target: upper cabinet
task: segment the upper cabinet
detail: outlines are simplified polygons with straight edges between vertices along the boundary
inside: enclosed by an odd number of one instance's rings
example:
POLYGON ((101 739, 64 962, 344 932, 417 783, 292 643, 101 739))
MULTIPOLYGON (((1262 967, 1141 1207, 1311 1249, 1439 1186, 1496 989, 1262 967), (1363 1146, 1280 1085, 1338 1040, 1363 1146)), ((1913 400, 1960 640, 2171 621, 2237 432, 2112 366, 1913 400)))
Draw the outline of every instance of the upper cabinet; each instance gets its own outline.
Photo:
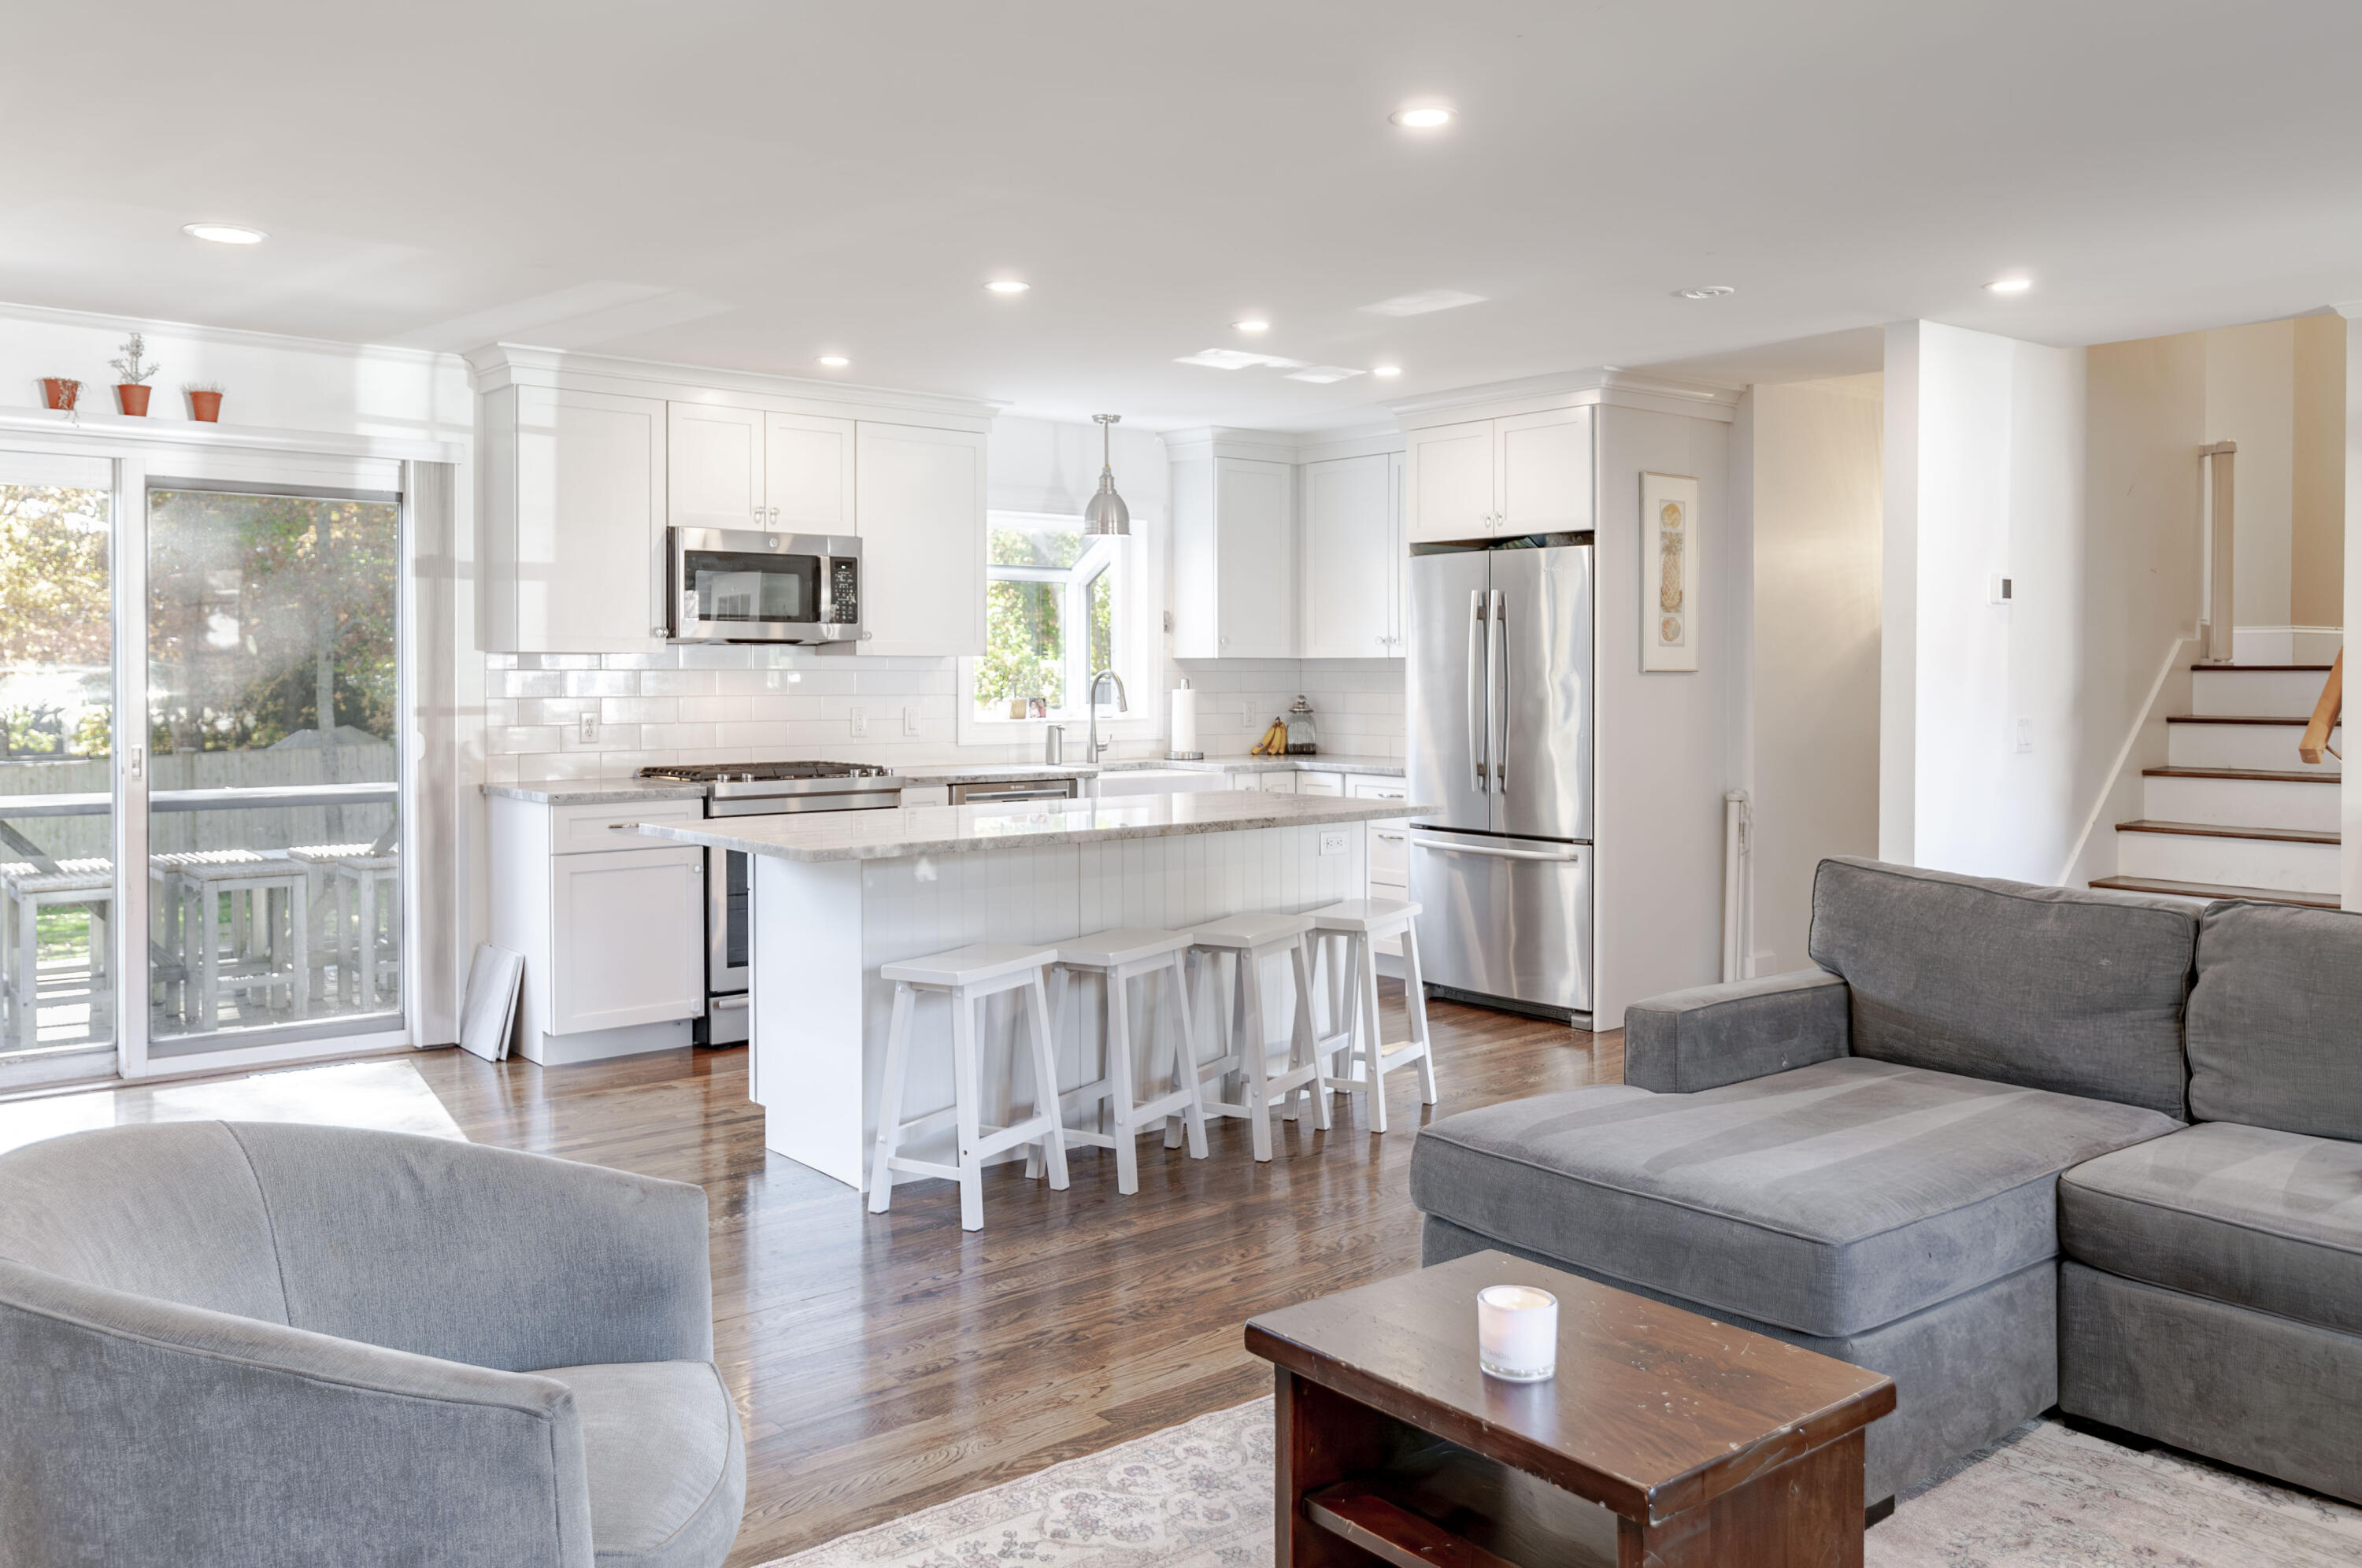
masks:
POLYGON ((667 403, 657 399, 546 386, 511 384, 484 393, 479 415, 480 630, 487 652, 639 652, 661 646, 667 403))
POLYGON ((1577 405, 1412 429, 1406 443, 1409 541, 1416 542, 1463 540, 1591 529, 1595 517, 1592 408, 1577 405))
POLYGON ((849 535, 855 527, 855 420, 678 401, 668 405, 668 520, 672 525, 849 535))
POLYGON ((783 532, 846 535, 855 531, 856 421, 770 411, 765 414, 764 485, 767 527, 783 532))
POLYGON ((1301 598, 1301 657, 1317 658, 1395 657, 1404 657, 1407 546, 1403 532, 1404 454, 1380 453, 1304 463, 1302 468, 1303 589, 1301 598))
POLYGON ((865 655, 979 655, 984 653, 986 440, 982 433, 863 422, 857 429, 858 532, 863 543, 865 655))
POLYGON ((1289 461, 1226 454, 1217 441, 1171 443, 1174 548, 1174 657, 1182 658, 1297 657, 1297 531, 1294 502, 1295 466, 1289 461))

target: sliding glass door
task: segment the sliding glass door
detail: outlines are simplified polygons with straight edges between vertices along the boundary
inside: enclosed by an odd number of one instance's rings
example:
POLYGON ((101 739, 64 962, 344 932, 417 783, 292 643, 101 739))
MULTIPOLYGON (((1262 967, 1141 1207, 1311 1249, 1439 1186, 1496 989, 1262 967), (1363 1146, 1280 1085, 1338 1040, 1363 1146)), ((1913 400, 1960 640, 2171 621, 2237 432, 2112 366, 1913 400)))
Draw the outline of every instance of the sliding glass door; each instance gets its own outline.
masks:
POLYGON ((246 1045, 302 1043, 402 1029, 405 988, 399 746, 402 703, 401 502, 392 492, 148 477, 146 487, 147 946, 146 1054, 152 1064, 246 1045))

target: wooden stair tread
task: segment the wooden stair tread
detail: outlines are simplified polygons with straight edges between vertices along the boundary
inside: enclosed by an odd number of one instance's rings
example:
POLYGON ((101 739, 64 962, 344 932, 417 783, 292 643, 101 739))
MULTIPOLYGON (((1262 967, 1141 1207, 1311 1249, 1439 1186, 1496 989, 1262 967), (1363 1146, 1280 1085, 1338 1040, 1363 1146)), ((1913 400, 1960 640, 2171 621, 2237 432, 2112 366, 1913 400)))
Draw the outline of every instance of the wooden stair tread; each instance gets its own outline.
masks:
POLYGON ((2089 885, 2095 889, 2164 894, 2213 900, 2233 900, 2282 904, 2306 908, 2336 910, 2341 907, 2336 895, 2294 892, 2283 890, 2120 876, 2094 879, 2089 885))
POLYGON ((2245 664, 2241 663, 2210 664, 2201 662, 2191 665, 2192 671, 2224 671, 2246 670, 2274 672, 2300 672, 2326 674, 2333 666, 2326 664, 2245 664))
POLYGON ((2342 781, 2338 771, 2309 769, 2282 770, 2183 766, 2166 766, 2142 769, 2145 777, 2243 780, 2336 785, 2342 781))
POLYGON ((2310 715, 2291 717, 2252 715, 2172 714, 2166 717, 2169 723, 2196 723, 2235 725, 2276 725, 2299 728, 2301 732, 2310 723, 2310 715))
POLYGON ((2115 823, 2117 831, 2191 836, 2249 839, 2330 845, 2339 845, 2342 837, 2337 832, 2303 829, 2232 826, 2147 819, 2137 819, 2115 823))

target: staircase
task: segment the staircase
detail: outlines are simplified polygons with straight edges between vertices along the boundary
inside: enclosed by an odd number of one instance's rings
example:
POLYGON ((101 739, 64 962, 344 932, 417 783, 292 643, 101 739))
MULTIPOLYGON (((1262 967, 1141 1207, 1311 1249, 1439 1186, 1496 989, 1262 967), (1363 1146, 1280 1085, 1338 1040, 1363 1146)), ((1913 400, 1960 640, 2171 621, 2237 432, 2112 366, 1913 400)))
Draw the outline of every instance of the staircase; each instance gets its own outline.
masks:
MULTIPOLYGON (((2168 766, 2144 770, 2142 817, 2117 823, 2118 875, 2094 880, 2092 886, 2198 899, 2241 899, 2328 909, 2340 907, 2339 761, 2324 753, 2317 765, 2304 762, 2299 752, 2331 666, 2193 665, 2192 713, 2169 716, 2168 766)), ((2344 751, 2342 730, 2331 729, 2328 745, 2344 751)))

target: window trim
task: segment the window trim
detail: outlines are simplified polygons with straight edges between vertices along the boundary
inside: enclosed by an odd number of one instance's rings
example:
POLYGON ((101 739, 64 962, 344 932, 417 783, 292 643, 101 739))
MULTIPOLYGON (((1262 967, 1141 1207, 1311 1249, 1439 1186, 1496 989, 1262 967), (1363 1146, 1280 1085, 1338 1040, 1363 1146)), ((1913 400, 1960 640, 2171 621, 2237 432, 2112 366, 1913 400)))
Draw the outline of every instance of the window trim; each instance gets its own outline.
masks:
MULTIPOLYGON (((1119 561, 1124 564, 1116 596, 1111 666, 1126 683, 1130 711, 1118 712, 1111 702, 1102 702, 1098 726, 1101 736, 1137 739, 1163 734, 1161 704, 1154 691, 1132 690, 1154 684, 1153 653, 1146 628, 1153 617, 1146 542, 1136 532, 1132 536, 1095 538, 1073 568, 985 567, 986 580, 1064 581, 1074 595, 1087 595, 1090 582, 1119 561), (1107 563, 1083 577, 1096 553, 1107 563)), ((956 739, 960 745, 1007 745, 1029 744, 1053 725, 1087 730, 1091 716, 1082 705, 1042 719, 989 718, 977 713, 976 676, 980 658, 967 655, 956 660, 956 739)), ((1079 514, 990 509, 986 514, 986 527, 1010 526, 1029 529, 1081 527, 1079 514)), ((1090 679, 1087 668, 1076 675, 1073 652, 1069 652, 1068 690, 1076 690, 1090 679)), ((1081 663, 1088 663, 1087 632, 1081 663)))

